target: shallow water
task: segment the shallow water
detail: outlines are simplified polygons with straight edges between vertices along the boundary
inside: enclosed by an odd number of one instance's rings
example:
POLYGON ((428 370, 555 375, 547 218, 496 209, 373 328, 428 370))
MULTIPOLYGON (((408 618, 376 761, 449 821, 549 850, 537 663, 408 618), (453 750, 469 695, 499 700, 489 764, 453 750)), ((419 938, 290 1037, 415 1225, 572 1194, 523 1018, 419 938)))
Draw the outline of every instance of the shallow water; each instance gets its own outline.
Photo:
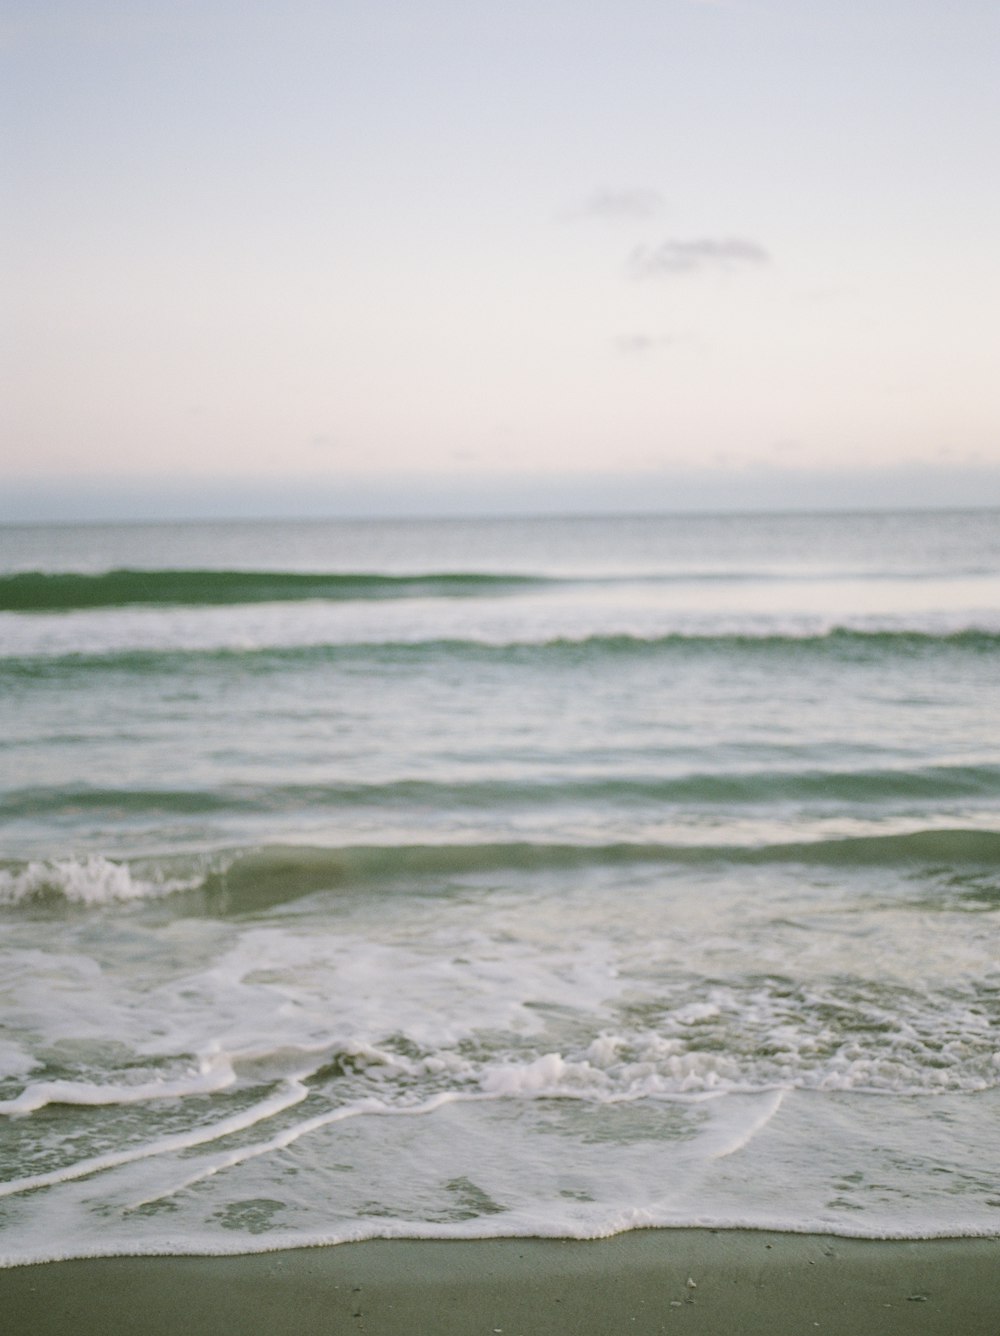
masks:
POLYGON ((1000 515, 968 514, 89 527, 0 529, 1 816, 0 913, 0 1257, 7 1261, 120 1252, 227 1252, 383 1235, 602 1234, 640 1224, 726 1224, 897 1236, 996 1232, 1000 990, 995 914, 1000 906, 1000 515))

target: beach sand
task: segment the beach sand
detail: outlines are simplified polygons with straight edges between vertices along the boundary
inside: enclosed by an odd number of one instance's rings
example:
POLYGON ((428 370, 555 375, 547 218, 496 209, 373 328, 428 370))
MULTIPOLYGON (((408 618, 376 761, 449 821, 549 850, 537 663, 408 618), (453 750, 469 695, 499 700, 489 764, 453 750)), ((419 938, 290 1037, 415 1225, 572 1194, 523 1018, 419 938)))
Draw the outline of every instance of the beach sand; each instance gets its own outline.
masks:
POLYGON ((77 1336, 173 1336, 224 1333, 311 1336, 358 1332, 378 1336, 602 1336, 677 1333, 726 1336, 920 1336, 1000 1336, 1000 1238, 883 1241, 731 1230, 670 1229, 638 1231, 592 1242, 532 1239, 445 1242, 395 1240, 229 1257, 164 1257, 75 1260, 0 1271, 0 1313, 11 1336, 73 1333, 77 1336))

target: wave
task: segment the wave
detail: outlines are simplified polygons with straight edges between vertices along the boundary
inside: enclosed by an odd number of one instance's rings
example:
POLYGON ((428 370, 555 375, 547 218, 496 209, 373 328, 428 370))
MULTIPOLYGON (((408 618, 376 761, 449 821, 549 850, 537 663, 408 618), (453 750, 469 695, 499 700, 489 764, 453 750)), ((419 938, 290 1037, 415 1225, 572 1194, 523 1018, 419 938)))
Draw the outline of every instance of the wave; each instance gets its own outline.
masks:
POLYGON ((805 865, 849 869, 872 867, 920 867, 940 869, 1000 868, 1000 831, 958 828, 918 830, 897 835, 848 837, 763 845, 665 844, 627 841, 598 845, 517 841, 486 843, 322 846, 276 845, 150 863, 148 859, 129 864, 100 857, 8 865, 0 870, 0 906, 62 901, 91 906, 131 900, 143 900, 188 892, 204 898, 208 910, 254 911, 316 891, 391 886, 427 878, 448 879, 500 872, 517 873, 642 864, 692 866, 715 864, 756 865, 805 865))
MULTIPOLYGON (((935 571, 799 571, 739 568, 695 569, 669 571, 572 574, 460 570, 401 573, 370 571, 303 571, 212 568, 121 568, 93 572, 28 570, 0 573, 0 611, 23 613, 147 606, 219 606, 312 600, 357 601, 415 598, 454 598, 514 594, 545 587, 579 587, 708 585, 825 584, 832 580, 859 583, 887 580, 916 582, 941 576, 935 571)), ((995 574, 990 569, 980 568, 948 573, 948 578, 974 578, 995 574)))
POLYGON ((167 876, 157 869, 145 877, 123 862, 116 862, 100 855, 82 859, 74 858, 32 861, 25 864, 0 867, 0 906, 26 903, 57 902, 91 906, 134 900, 147 900, 199 887, 203 879, 197 874, 185 876, 167 876))
POLYGON ((52 673, 108 670, 145 674, 174 671, 182 667, 235 665, 264 671, 345 662, 370 662, 378 666, 394 663, 452 661, 529 664, 571 663, 591 659, 696 654, 818 655, 851 661, 881 655, 912 656, 947 651, 990 655, 1000 650, 1000 630, 980 627, 949 629, 870 629, 835 626, 818 632, 776 633, 767 629, 706 634, 680 631, 648 636, 624 633, 497 641, 459 638, 251 645, 157 649, 70 649, 55 653, 0 654, 6 673, 36 678, 52 673))
POLYGON ((903 799, 928 800, 1000 796, 1000 765, 943 765, 912 769, 751 771, 744 773, 699 773, 663 778, 581 778, 535 782, 494 780, 451 782, 405 779, 382 783, 243 785, 209 790, 110 788, 79 786, 34 787, 11 791, 0 798, 0 819, 41 818, 51 812, 113 812, 120 816, 201 815, 224 812, 267 813, 306 808, 403 807, 435 811, 526 806, 535 809, 543 805, 593 803, 627 806, 633 804, 746 805, 776 801, 874 803, 903 799))
POLYGON ((349 846, 334 849, 314 846, 272 846, 238 856, 230 865, 207 876, 204 889, 235 893, 295 887, 307 891, 328 886, 393 882, 410 877, 471 875, 494 870, 527 871, 641 863, 692 865, 712 863, 763 864, 797 863, 849 867, 916 864, 974 865, 1000 864, 1000 831, 954 830, 923 830, 892 836, 865 836, 758 846, 743 846, 625 842, 597 845, 522 842, 391 846, 349 846))
POLYGON ((373 573, 318 573, 198 569, 118 569, 97 573, 25 571, 0 576, 0 612, 50 612, 146 605, 220 605, 309 600, 362 600, 416 597, 462 597, 509 593, 548 583, 544 578, 527 575, 461 572, 396 575, 373 573))

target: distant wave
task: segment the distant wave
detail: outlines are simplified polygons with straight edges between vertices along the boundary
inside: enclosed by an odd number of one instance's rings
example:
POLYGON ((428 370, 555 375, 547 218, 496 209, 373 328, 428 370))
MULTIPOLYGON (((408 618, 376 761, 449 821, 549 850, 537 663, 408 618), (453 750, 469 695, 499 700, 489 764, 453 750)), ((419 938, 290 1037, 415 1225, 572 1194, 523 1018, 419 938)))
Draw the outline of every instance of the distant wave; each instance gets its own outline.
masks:
POLYGON ((83 785, 22 788, 0 796, 0 819, 44 819, 47 813, 113 811, 117 816, 130 817, 238 812, 261 813, 320 808, 402 808, 431 811, 529 806, 533 811, 546 804, 587 802, 628 807, 635 804, 746 805, 779 801, 865 803, 904 799, 931 800, 1000 796, 1000 765, 945 765, 864 770, 759 770, 742 773, 697 773, 667 777, 585 777, 543 781, 494 779, 444 782, 408 779, 377 783, 242 785, 212 789, 103 788, 83 785))
POLYGON ((527 575, 460 572, 396 575, 369 573, 317 573, 197 569, 119 569, 93 574, 84 573, 28 571, 0 576, 0 612, 49 612, 145 605, 222 605, 321 599, 342 601, 418 597, 462 597, 501 594, 545 583, 544 579, 527 575))
POLYGON ((1000 650, 1000 629, 974 626, 956 629, 878 628, 871 629, 833 626, 828 629, 798 633, 746 630, 708 634, 680 631, 648 636, 624 633, 497 641, 461 638, 218 646, 205 648, 65 649, 55 653, 0 653, 7 673, 35 678, 50 673, 108 670, 149 674, 199 666, 255 668, 265 671, 339 662, 370 663, 377 668, 393 662, 434 662, 440 660, 542 664, 582 661, 590 658, 698 654, 816 655, 847 659, 887 654, 910 655, 948 650, 975 653, 994 653, 1000 650))
POLYGON ((386 886, 423 877, 450 878, 502 871, 514 872, 648 864, 695 866, 710 864, 763 865, 799 864, 835 868, 920 866, 945 869, 1000 868, 1000 831, 959 828, 750 846, 624 842, 596 845, 531 842, 339 846, 275 845, 227 853, 126 864, 99 857, 34 862, 0 868, 0 906, 63 901, 88 905, 155 898, 186 891, 206 898, 207 911, 252 912, 316 891, 386 886))
MULTIPOLYGON (((936 575, 931 571, 798 571, 726 568, 606 574, 550 574, 478 571, 437 571, 400 574, 363 571, 338 572, 195 568, 119 568, 98 572, 30 570, 0 574, 0 612, 50 612, 142 606, 219 606, 312 600, 359 601, 421 597, 454 598, 511 594, 548 586, 682 585, 813 584, 832 581, 867 582, 874 580, 917 581, 936 575)), ((990 575, 993 571, 976 568, 947 575, 962 578, 990 575)))

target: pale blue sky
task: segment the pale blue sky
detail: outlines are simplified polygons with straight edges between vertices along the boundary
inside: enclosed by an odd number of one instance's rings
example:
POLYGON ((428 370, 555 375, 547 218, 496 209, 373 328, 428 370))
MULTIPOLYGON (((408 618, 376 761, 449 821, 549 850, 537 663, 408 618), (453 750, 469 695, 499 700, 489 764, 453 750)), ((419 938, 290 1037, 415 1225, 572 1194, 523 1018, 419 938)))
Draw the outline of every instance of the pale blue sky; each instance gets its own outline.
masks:
POLYGON ((619 505, 852 504, 1000 502, 1000 420, 995 313, 1000 307, 1000 7, 991 0, 716 0, 551 0, 550 4, 464 0, 288 0, 279 6, 222 0, 47 3, 0 2, 4 137, 3 495, 0 517, 280 510, 382 510, 619 505))

